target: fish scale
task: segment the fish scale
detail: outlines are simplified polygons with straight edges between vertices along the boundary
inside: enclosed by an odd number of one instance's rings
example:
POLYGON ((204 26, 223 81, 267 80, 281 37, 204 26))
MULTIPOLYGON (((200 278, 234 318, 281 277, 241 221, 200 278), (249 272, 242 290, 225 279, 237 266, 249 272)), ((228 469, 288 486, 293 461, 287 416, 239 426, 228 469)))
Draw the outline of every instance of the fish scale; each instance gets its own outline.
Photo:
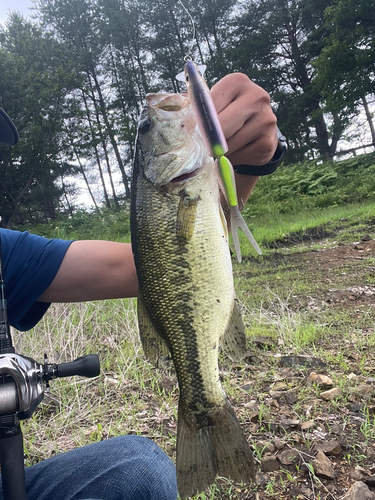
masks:
POLYGON ((219 189, 213 160, 205 152, 202 137, 196 124, 193 111, 188 100, 178 94, 153 94, 147 97, 148 103, 142 114, 132 181, 131 226, 133 250, 139 283, 138 312, 141 339, 146 356, 156 363, 169 351, 176 369, 180 392, 177 437, 177 478, 179 493, 182 499, 201 491, 211 484, 217 474, 237 480, 250 481, 254 476, 254 464, 251 451, 220 383, 218 363, 219 342, 228 332, 238 337, 227 342, 229 347, 245 337, 243 329, 226 330, 238 312, 235 306, 232 270, 225 219, 219 201, 219 189), (173 178, 180 178, 184 181, 174 183, 173 178))

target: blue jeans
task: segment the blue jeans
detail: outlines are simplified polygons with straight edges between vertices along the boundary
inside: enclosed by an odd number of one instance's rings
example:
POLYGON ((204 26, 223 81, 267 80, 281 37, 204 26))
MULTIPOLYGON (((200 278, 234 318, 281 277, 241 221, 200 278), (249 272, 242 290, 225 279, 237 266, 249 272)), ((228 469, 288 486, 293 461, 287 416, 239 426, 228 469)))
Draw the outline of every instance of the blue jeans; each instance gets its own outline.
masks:
MULTIPOLYGON (((28 500, 177 500, 176 470, 172 462, 167 456, 155 443, 144 437, 130 435, 110 439, 66 452, 48 459, 26 469, 26 487, 28 500)), ((0 499, 3 499, 2 489, 0 485, 0 499)))

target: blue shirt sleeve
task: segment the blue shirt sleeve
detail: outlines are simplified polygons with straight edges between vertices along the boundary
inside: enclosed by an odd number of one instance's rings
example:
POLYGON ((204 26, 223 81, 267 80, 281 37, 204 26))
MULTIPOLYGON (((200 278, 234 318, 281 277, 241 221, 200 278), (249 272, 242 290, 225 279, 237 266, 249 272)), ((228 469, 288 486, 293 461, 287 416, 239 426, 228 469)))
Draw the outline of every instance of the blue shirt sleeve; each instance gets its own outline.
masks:
POLYGON ((3 272, 5 283, 5 292, 8 309, 8 318, 10 325, 21 331, 29 330, 41 319, 51 304, 36 301, 52 282, 59 268, 67 250, 72 241, 67 241, 56 239, 48 239, 25 232, 20 232, 1 228, 1 244, 2 250, 3 272))

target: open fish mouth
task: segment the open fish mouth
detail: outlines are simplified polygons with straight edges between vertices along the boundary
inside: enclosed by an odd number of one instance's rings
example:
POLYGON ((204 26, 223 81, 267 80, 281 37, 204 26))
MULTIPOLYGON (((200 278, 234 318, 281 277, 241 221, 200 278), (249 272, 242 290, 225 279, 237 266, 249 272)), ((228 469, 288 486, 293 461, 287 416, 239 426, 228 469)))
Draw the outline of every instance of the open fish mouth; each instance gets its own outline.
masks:
POLYGON ((187 98, 179 94, 147 94, 147 105, 150 107, 157 108, 163 111, 172 112, 178 112, 185 108, 189 106, 189 102, 187 98))
POLYGON ((175 177, 171 179, 168 183, 175 184, 182 183, 187 181, 195 177, 199 174, 202 169, 202 167, 198 167, 188 172, 182 173, 175 177))

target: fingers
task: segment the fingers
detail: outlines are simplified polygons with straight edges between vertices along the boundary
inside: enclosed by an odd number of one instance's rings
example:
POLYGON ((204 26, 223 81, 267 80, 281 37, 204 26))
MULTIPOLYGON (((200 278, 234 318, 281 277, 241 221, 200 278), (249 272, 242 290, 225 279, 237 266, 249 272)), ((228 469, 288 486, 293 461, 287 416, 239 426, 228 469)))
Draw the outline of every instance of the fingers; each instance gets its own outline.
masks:
POLYGON ((214 85, 211 92, 229 148, 228 157, 233 164, 263 165, 271 159, 277 147, 277 133, 276 118, 272 110, 268 93, 249 79, 245 74, 235 73, 227 76, 214 85))

